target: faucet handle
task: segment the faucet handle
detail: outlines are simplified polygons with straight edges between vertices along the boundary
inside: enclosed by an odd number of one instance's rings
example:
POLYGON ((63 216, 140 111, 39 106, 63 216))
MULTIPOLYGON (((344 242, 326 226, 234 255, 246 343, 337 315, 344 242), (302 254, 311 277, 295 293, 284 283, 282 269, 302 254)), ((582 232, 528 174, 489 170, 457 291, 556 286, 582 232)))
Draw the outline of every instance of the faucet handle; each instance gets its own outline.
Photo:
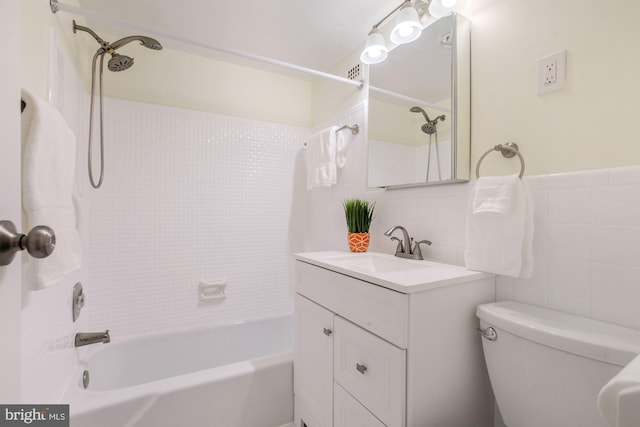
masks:
POLYGON ((400 253, 404 252, 404 249, 402 241, 398 238, 394 236, 395 237, 391 237, 391 240, 394 241, 394 240, 398 242, 396 249, 396 253, 400 253))
POLYGON ((414 247, 413 251, 412 253, 418 257, 419 255, 419 259, 423 259, 423 257, 421 251, 420 244, 424 244, 431 245, 432 243, 431 241, 427 240, 422 240, 420 241, 416 241, 414 247))

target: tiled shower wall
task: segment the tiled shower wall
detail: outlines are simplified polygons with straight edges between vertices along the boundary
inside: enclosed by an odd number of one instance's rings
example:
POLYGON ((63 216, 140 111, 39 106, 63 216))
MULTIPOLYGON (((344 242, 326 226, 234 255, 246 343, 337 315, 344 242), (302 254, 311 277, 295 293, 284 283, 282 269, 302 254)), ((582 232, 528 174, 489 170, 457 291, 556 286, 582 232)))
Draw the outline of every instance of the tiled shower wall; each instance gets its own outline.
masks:
MULTIPOLYGON (((534 272, 531 279, 514 279, 503 276, 497 277, 497 300, 516 300, 634 328, 640 329, 640 249, 640 166, 524 177, 534 199, 534 272)), ((309 247, 314 250, 334 249, 347 250, 345 226, 341 203, 345 198, 357 196, 376 201, 376 212, 371 231, 371 250, 393 253, 396 245, 382 234, 388 228, 397 224, 405 226, 414 238, 432 240, 433 245, 422 249, 428 259, 464 266, 465 228, 465 215, 472 183, 384 191, 367 189, 367 157, 365 132, 361 132, 353 141, 347 155, 347 166, 340 172, 338 185, 314 190, 309 195, 309 247)), ((356 123, 366 123, 366 106, 361 105, 334 118, 330 122, 350 121, 356 123)), ((525 145, 521 150, 526 159, 527 149, 525 145)))
POLYGON ((303 203, 295 193, 296 165, 308 129, 109 98, 105 103, 105 150, 106 168, 103 188, 86 192, 91 210, 86 216, 90 235, 86 255, 91 275, 85 284, 87 327, 99 330, 109 328, 114 337, 215 325, 291 313, 293 293, 292 253, 303 238, 291 237, 289 230, 297 230, 299 218, 293 214, 294 206, 303 203), (198 296, 199 281, 227 280, 226 300, 200 300, 198 296))

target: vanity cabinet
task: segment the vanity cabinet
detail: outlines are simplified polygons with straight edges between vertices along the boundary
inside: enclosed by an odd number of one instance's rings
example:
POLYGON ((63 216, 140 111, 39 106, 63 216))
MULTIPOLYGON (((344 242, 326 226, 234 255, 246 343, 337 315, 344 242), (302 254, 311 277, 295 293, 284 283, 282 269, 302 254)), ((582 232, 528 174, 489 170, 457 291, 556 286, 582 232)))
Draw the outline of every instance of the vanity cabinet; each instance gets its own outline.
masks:
POLYGON ((466 276, 464 280, 434 280, 432 284, 407 289, 403 292, 388 288, 374 277, 348 270, 334 271, 325 263, 314 264, 314 256, 298 254, 295 311, 296 324, 294 366, 295 427, 446 427, 463 426, 488 427, 492 425, 493 402, 477 330, 476 305, 495 300, 495 282, 492 276, 460 270, 466 276))

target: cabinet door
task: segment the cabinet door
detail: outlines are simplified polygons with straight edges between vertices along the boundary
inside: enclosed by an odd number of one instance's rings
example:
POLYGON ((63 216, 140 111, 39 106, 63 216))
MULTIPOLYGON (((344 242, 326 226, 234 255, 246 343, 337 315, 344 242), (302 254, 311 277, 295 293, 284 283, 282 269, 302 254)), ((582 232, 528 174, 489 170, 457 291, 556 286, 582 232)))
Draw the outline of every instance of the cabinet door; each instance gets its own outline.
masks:
MULTIPOLYGON (((295 322, 296 328, 295 337, 294 372, 294 393, 297 400, 301 402, 306 411, 317 425, 313 425, 310 420, 303 420, 308 427, 331 427, 333 422, 333 313, 305 298, 297 294, 295 302, 295 322)), ((296 422, 301 416, 301 411, 296 411, 296 422)))
POLYGON ((384 427, 386 426, 366 409, 338 384, 334 382, 334 427, 384 427))

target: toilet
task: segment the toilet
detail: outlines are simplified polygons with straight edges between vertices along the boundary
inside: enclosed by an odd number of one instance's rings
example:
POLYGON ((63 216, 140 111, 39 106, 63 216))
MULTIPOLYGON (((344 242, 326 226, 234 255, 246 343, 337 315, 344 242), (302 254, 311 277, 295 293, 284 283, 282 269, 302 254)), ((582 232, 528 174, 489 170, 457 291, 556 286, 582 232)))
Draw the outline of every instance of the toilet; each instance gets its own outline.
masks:
POLYGON ((607 382, 640 353, 640 331, 513 301, 507 301, 480 305, 477 309, 485 359, 496 402, 505 424, 509 427, 610 427, 597 409, 598 393, 607 382))

